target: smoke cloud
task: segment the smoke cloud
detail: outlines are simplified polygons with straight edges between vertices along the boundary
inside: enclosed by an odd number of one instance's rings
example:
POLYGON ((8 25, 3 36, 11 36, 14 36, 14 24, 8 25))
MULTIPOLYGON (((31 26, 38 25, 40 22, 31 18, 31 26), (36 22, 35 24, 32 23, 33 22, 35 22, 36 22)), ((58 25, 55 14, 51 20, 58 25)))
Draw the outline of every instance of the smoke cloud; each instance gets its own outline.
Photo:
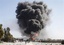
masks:
POLYGON ((33 33, 31 32, 35 33, 38 32, 42 29, 44 29, 45 25, 46 27, 47 22, 49 19, 49 15, 50 11, 47 7, 47 5, 42 2, 35 2, 31 3, 27 2, 22 2, 18 3, 18 5, 16 11, 16 15, 17 13, 16 18, 18 19, 18 23, 21 28, 22 28, 22 26, 27 29, 24 30, 25 33, 29 35, 33 33))

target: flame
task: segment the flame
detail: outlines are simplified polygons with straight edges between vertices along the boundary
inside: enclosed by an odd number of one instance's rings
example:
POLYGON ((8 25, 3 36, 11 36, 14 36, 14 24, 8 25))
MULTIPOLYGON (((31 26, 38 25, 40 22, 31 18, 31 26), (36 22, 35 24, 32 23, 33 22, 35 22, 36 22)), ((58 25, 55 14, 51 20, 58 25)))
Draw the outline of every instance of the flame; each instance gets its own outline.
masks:
POLYGON ((31 40, 35 40, 36 38, 39 34, 37 33, 33 33, 35 34, 31 34, 30 37, 31 40))
POLYGON ((33 35, 37 37, 38 35, 38 33, 36 33, 33 35))
POLYGON ((32 38, 32 40, 35 40, 35 38, 32 38))

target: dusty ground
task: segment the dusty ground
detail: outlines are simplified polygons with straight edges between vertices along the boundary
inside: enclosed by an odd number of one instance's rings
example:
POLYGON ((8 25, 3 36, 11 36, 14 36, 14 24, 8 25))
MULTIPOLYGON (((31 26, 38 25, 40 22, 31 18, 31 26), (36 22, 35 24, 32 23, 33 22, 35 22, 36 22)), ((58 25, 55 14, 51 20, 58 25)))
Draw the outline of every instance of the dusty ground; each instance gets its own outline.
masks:
POLYGON ((61 43, 45 43, 33 42, 17 42, 13 43, 7 42, 9 43, 4 42, 2 43, 0 43, 0 45, 61 45, 61 43))

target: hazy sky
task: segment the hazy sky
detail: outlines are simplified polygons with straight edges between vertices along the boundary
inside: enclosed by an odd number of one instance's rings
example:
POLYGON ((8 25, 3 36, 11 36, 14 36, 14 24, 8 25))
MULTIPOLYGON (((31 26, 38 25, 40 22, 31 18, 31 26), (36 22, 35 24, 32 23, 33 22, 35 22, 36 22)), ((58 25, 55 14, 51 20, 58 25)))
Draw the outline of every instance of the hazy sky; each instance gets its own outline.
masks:
MULTIPOLYGON (((64 0, 43 0, 45 4, 46 3, 48 6, 48 8, 52 9, 52 11, 50 15, 50 22, 48 26, 47 24, 46 30, 42 31, 41 35, 40 36, 41 38, 45 38, 46 36, 46 38, 59 39, 64 39, 64 14, 63 16, 64 12, 64 0)), ((18 2, 30 1, 28 2, 37 1, 43 1, 41 0, 0 0, 0 24, 3 24, 3 27, 6 27, 4 28, 9 27, 11 28, 11 35, 12 33, 14 37, 21 37, 21 33, 19 33, 20 31, 19 32, 19 27, 17 23, 16 14, 15 12, 18 2)))

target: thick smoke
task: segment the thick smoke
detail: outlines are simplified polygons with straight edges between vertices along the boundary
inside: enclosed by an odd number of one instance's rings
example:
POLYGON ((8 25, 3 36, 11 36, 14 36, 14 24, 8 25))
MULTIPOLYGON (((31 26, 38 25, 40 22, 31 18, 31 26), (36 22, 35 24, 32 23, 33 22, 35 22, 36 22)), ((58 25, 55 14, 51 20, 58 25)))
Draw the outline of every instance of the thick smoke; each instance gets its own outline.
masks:
POLYGON ((16 18, 18 19, 18 23, 20 27, 23 27, 20 25, 23 25, 24 28, 25 26, 26 30, 24 32, 27 34, 32 34, 33 31, 34 33, 38 32, 45 27, 46 24, 49 18, 49 14, 50 10, 46 7, 48 6, 42 2, 32 2, 34 3, 25 2, 21 3, 23 2, 19 3, 18 4, 16 12, 17 13, 16 18))

